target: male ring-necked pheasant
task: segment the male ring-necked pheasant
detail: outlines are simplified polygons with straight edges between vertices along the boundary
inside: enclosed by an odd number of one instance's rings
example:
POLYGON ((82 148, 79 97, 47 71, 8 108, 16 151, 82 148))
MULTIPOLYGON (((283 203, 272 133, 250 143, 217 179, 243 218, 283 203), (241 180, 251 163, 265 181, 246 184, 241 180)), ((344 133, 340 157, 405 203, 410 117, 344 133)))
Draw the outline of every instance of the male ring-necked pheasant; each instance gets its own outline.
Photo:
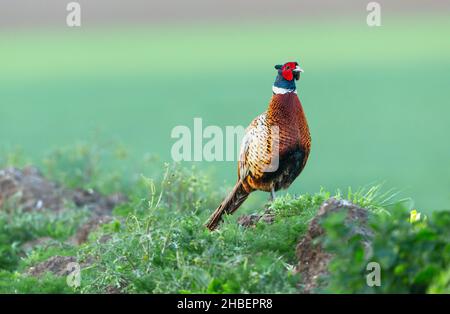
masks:
POLYGON ((303 170, 309 156, 311 141, 309 129, 303 109, 297 94, 295 82, 303 71, 297 62, 289 62, 282 65, 275 65, 278 74, 272 88, 273 92, 267 111, 255 118, 247 129, 242 141, 238 166, 238 180, 232 191, 214 212, 209 219, 206 225, 208 229, 212 230, 216 229, 224 214, 231 214, 236 211, 252 191, 258 190, 270 192, 273 200, 275 196, 275 191, 288 188, 303 170))

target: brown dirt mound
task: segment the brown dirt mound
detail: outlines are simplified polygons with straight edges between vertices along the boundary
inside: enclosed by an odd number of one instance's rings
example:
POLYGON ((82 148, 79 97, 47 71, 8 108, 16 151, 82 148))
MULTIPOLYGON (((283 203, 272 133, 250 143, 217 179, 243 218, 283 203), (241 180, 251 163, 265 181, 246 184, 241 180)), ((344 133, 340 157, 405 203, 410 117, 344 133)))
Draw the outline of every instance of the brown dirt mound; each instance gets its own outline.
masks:
POLYGON ((237 223, 242 226, 247 228, 248 227, 255 227, 258 222, 262 221, 269 224, 273 223, 275 217, 274 214, 268 213, 266 213, 262 215, 256 214, 244 215, 238 218, 238 219, 237 223))
POLYGON ((51 273, 57 276, 68 276, 73 270, 71 263, 78 263, 80 268, 88 267, 92 264, 93 260, 88 258, 87 260, 79 263, 77 259, 75 256, 61 256, 57 255, 48 258, 48 259, 33 266, 29 268, 26 273, 29 275, 36 277, 39 277, 47 273, 51 273))
POLYGON ((27 273, 32 276, 38 277, 48 272, 50 272, 57 276, 68 276, 71 271, 68 266, 71 262, 77 262, 76 257, 70 256, 53 256, 47 260, 38 264, 33 267, 29 268, 27 273))
POLYGON ((64 189, 56 184, 45 179, 37 169, 33 167, 27 167, 22 170, 10 167, 0 171, 0 206, 9 199, 16 195, 19 200, 19 203, 24 210, 33 210, 45 208, 53 210, 60 210, 63 206, 63 199, 64 189))
POLYGON ((94 216, 88 221, 80 227, 79 227, 77 232, 69 241, 75 245, 79 245, 86 242, 88 239, 89 234, 97 229, 100 225, 108 223, 112 221, 112 217, 108 216, 94 216))
POLYGON ((356 234, 361 234, 364 239, 368 239, 365 243, 367 249, 371 246, 369 240, 372 236, 372 232, 367 225, 368 211, 355 205, 348 201, 331 198, 322 204, 315 218, 311 221, 306 234, 297 245, 296 252, 299 262, 296 268, 297 272, 301 273, 301 280, 300 284, 303 293, 310 293, 318 287, 318 278, 328 273, 328 265, 332 257, 332 255, 325 251, 320 244, 317 244, 317 239, 325 234, 323 229, 320 224, 321 220, 330 213, 341 211, 347 209, 347 221, 352 230, 356 234))
POLYGON ((68 191, 68 195, 75 205, 79 207, 86 207, 96 214, 101 215, 110 213, 112 209, 118 205, 126 202, 127 198, 123 194, 119 193, 111 194, 113 195, 104 196, 96 191, 91 189, 89 190, 77 189, 69 192, 68 191))
POLYGON ((265 209, 263 214, 256 214, 256 213, 248 215, 244 215, 240 216, 237 220, 237 223, 245 228, 254 227, 256 226, 259 221, 269 224, 273 223, 275 219, 275 215, 270 208, 268 204, 266 204, 265 209))
POLYGON ((10 167, 0 171, 0 207, 9 200, 14 199, 20 207, 26 211, 46 209, 57 211, 63 209, 66 202, 72 202, 78 207, 88 207, 95 215, 101 215, 108 214, 116 206, 127 201, 124 195, 119 193, 108 196, 103 195, 94 190, 89 190, 77 189, 73 190, 67 189, 54 182, 46 180, 37 168, 31 167, 27 167, 22 170, 10 167))

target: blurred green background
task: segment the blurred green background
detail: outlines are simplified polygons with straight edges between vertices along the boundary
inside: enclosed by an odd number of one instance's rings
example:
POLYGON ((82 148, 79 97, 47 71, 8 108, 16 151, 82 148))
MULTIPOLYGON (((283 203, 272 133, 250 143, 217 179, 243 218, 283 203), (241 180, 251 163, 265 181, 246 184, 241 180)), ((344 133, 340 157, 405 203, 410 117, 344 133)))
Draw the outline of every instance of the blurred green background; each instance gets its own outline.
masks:
MULTIPOLYGON (((193 117, 203 117, 203 125, 248 125, 251 120, 266 109, 275 75, 273 65, 293 60, 299 61, 305 71, 298 84, 299 94, 309 121, 313 140, 312 153, 305 171, 290 189, 291 193, 315 192, 322 186, 328 189, 355 187, 376 183, 400 190, 402 196, 411 196, 420 210, 450 209, 450 105, 450 16, 447 11, 401 13, 382 11, 382 27, 367 27, 365 4, 351 14, 335 14, 329 9, 325 18, 305 17, 297 18, 263 17, 208 20, 194 19, 189 21, 102 25, 83 25, 79 28, 57 27, 4 27, 0 32, 0 148, 3 152, 19 147, 28 155, 37 158, 53 148, 96 137, 117 140, 130 150, 131 160, 151 152, 170 162, 170 149, 175 140, 170 138, 171 130, 178 125, 193 126, 193 117)), ((236 162, 199 162, 199 167, 210 171, 217 186, 232 185, 236 177, 236 162)))

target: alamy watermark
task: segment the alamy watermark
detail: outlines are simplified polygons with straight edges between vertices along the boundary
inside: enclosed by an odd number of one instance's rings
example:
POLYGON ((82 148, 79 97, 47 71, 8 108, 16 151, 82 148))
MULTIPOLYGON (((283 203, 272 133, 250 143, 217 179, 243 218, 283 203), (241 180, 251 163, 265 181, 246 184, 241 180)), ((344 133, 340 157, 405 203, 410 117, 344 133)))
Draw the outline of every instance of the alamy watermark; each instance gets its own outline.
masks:
POLYGON ((202 118, 193 118, 193 128, 185 125, 179 125, 174 127, 171 132, 171 138, 175 140, 171 149, 171 156, 174 161, 206 161, 210 162, 217 161, 243 161, 247 156, 247 152, 251 152, 255 156, 266 156, 270 151, 270 163, 265 167, 264 172, 272 172, 278 170, 279 156, 279 130, 278 126, 267 127, 259 125, 254 130, 260 134, 246 133, 246 129, 242 126, 226 126, 223 128, 214 125, 204 126, 202 118), (256 142, 256 138, 262 134, 266 135, 260 142, 256 142), (266 143, 268 145, 261 145, 266 143))
MULTIPOLYGON (((66 9, 69 13, 67 14, 66 21, 67 26, 72 27, 81 27, 81 7, 80 3, 76 2, 69 2, 66 7, 66 9)), ((369 2, 366 7, 366 10, 369 12, 366 18, 366 22, 369 27, 376 27, 381 26, 381 5, 377 2, 369 2)))
POLYGON ((69 13, 67 14, 66 21, 67 26, 72 27, 80 27, 81 25, 81 5, 77 2, 71 2, 67 4, 66 9, 69 13))
POLYGON ((377 2, 369 2, 366 8, 369 13, 367 16, 366 21, 368 26, 371 27, 376 27, 381 26, 381 7, 379 3, 377 2))
POLYGON ((366 275, 366 282, 367 286, 372 287, 377 286, 377 287, 381 286, 381 267, 379 263, 375 262, 369 262, 366 267, 366 270, 370 272, 366 275))

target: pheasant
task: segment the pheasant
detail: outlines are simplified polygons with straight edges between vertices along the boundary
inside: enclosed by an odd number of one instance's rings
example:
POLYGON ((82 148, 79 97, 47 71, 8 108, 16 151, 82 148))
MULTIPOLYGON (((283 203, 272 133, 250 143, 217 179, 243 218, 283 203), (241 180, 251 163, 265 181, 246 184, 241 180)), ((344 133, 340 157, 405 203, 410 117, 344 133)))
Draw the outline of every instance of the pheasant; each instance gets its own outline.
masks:
POLYGON ((304 169, 310 152, 311 140, 308 124, 301 104, 297 94, 295 81, 299 80, 302 70, 297 62, 288 62, 283 65, 276 65, 277 75, 272 88, 273 94, 268 106, 267 111, 255 118, 246 130, 241 145, 238 166, 238 180, 232 191, 212 214, 206 224, 207 228, 212 231, 216 229, 224 214, 231 214, 235 212, 253 191, 258 190, 270 192, 272 201, 275 197, 275 191, 288 188, 304 169))

